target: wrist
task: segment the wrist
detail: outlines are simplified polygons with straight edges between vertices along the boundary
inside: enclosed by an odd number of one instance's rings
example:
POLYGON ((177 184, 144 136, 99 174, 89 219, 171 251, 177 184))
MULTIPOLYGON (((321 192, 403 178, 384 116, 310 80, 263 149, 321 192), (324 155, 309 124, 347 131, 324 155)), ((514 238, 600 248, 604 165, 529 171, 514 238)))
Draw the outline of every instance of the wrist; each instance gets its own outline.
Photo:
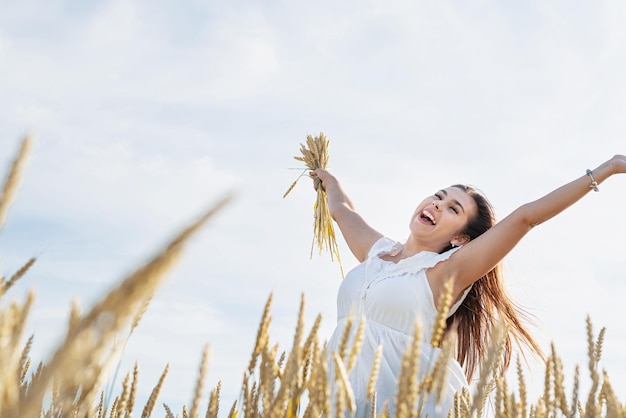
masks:
POLYGON ((602 183, 605 180, 616 172, 615 163, 613 159, 609 159, 592 170, 593 177, 598 184, 602 183))
POLYGON ((334 176, 330 175, 327 175, 320 179, 322 186, 325 190, 333 189, 338 187, 338 181, 334 176))
POLYGON ((614 174, 623 173, 623 169, 624 157, 620 155, 616 155, 607 161, 608 169, 609 173, 607 177, 614 174))

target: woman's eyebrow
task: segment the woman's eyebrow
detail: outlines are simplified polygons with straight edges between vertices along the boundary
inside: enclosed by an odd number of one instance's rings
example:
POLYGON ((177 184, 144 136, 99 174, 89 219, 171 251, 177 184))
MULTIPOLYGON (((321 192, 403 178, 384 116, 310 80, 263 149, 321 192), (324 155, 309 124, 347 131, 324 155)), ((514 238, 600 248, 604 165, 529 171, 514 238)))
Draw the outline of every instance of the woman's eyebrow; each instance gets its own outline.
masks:
MULTIPOLYGON (((464 207, 463 206, 458 200, 454 199, 453 198, 453 202, 454 204, 459 206, 464 213, 465 213, 464 207)), ((439 191, 442 192, 446 197, 448 196, 448 192, 447 191, 442 189, 442 190, 439 191)))

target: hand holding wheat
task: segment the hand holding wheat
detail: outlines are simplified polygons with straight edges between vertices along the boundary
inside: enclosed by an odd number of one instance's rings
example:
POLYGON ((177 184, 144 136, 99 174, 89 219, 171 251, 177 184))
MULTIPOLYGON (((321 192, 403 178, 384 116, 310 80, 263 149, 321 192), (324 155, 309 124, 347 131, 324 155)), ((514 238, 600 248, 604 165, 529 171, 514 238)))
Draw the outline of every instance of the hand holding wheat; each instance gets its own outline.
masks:
MULTIPOLYGON (((326 193, 323 187, 319 187, 321 182, 318 178, 314 178, 317 197, 314 207, 314 236, 311 251, 311 258, 313 253, 313 249, 316 243, 321 254, 324 248, 330 250, 331 259, 337 258, 340 268, 342 276, 344 276, 334 230, 332 218, 329 211, 326 193)), ((297 156, 293 158, 304 163, 307 167, 303 172, 291 185, 283 197, 284 199, 295 186, 298 180, 309 170, 326 169, 329 158, 328 150, 329 142, 324 134, 320 132, 320 135, 315 137, 308 134, 306 144, 300 144, 300 149, 302 156, 297 156)))

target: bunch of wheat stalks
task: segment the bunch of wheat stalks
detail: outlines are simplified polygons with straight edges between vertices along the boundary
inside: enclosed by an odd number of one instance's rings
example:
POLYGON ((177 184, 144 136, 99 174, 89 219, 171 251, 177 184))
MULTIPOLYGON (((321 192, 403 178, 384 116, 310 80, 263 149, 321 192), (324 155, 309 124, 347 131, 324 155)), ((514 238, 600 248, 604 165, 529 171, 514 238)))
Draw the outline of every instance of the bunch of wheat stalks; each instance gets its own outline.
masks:
MULTIPOLYGON (((321 254, 324 249, 329 249, 331 255, 331 259, 337 258, 340 268, 342 276, 344 276, 334 229, 333 222, 328 206, 328 201, 326 193, 319 179, 315 177, 315 188, 317 192, 317 198, 314 204, 314 233, 313 242, 311 248, 311 258, 316 243, 321 254)), ((302 155, 293 157, 298 161, 305 163, 306 168, 303 172, 291 185, 282 197, 286 197, 295 186, 298 180, 308 171, 312 171, 319 168, 326 169, 329 161, 329 141, 323 132, 314 138, 311 134, 307 136, 306 144, 300 144, 300 151, 302 155)))
MULTIPOLYGON (((139 367, 127 373, 119 393, 109 399, 105 394, 117 335, 127 331, 127 338, 136 328, 163 276, 176 260, 188 240, 228 199, 224 199, 177 235, 148 262, 124 279, 83 314, 73 306, 65 337, 48 361, 42 362, 32 371, 29 353, 34 337, 24 340, 22 335, 34 298, 31 292, 23 303, 14 302, 6 306, 4 296, 36 261, 32 258, 7 279, 0 279, 0 418, 56 417, 103 418, 134 417, 139 367)), ((349 318, 337 353, 327 353, 325 343, 317 336, 322 317, 318 315, 309 331, 305 331, 305 298, 303 294, 291 350, 283 351, 269 337, 271 293, 262 315, 250 361, 244 373, 240 395, 222 415, 230 418, 255 417, 346 417, 355 411, 354 393, 348 379, 364 337, 364 321, 360 318, 349 318), (328 373, 331 365, 336 373, 328 373)), ((471 389, 456 394, 454 408, 447 416, 456 418, 479 417, 485 413, 488 398, 491 397, 491 415, 497 417, 526 418, 575 417, 626 417, 626 407, 617 399, 606 372, 600 373, 598 367, 604 339, 604 329, 595 337, 590 319, 587 320, 588 368, 592 383, 586 397, 579 393, 579 371, 577 366, 570 398, 566 395, 562 363, 553 345, 546 363, 544 394, 535 402, 529 401, 521 363, 517 362, 518 392, 509 391, 506 379, 498 374, 507 329, 501 324, 493 328, 485 362, 481 366, 480 380, 471 389)), ((451 302, 449 287, 441 302, 442 308, 435 326, 431 343, 442 348, 442 356, 420 382, 416 379, 422 330, 416 325, 413 345, 406 348, 395 401, 395 417, 419 417, 421 401, 432 395, 439 398, 444 387, 446 364, 454 353, 454 333, 444 333, 446 308, 451 302)), ((160 413, 154 411, 168 369, 167 365, 139 415, 143 418, 154 416, 193 418, 218 418, 220 411, 221 384, 210 390, 205 398, 204 381, 208 372, 208 351, 205 346, 191 403, 175 414, 165 402, 160 413)), ((4 220, 18 184, 31 140, 25 139, 10 170, 0 197, 0 220, 4 220)), ((365 395, 371 404, 370 417, 389 417, 389 404, 377 410, 375 384, 381 359, 379 351, 374 362, 365 395)))

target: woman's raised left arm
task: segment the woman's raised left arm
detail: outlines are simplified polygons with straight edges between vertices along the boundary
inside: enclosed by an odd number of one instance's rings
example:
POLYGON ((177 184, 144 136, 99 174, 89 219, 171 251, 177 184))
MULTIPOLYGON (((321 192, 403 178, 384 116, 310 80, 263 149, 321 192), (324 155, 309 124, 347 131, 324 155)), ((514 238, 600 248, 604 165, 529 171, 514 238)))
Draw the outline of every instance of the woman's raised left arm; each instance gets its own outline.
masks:
POLYGON ((479 237, 467 243, 452 256, 442 267, 445 271, 435 272, 440 277, 452 277, 455 283, 454 290, 458 293, 477 280, 497 265, 532 228, 554 217, 579 200, 591 190, 599 190, 598 186, 609 177, 615 174, 626 173, 626 155, 616 155, 610 159, 576 179, 562 186, 542 197, 519 207, 489 230, 479 237))

